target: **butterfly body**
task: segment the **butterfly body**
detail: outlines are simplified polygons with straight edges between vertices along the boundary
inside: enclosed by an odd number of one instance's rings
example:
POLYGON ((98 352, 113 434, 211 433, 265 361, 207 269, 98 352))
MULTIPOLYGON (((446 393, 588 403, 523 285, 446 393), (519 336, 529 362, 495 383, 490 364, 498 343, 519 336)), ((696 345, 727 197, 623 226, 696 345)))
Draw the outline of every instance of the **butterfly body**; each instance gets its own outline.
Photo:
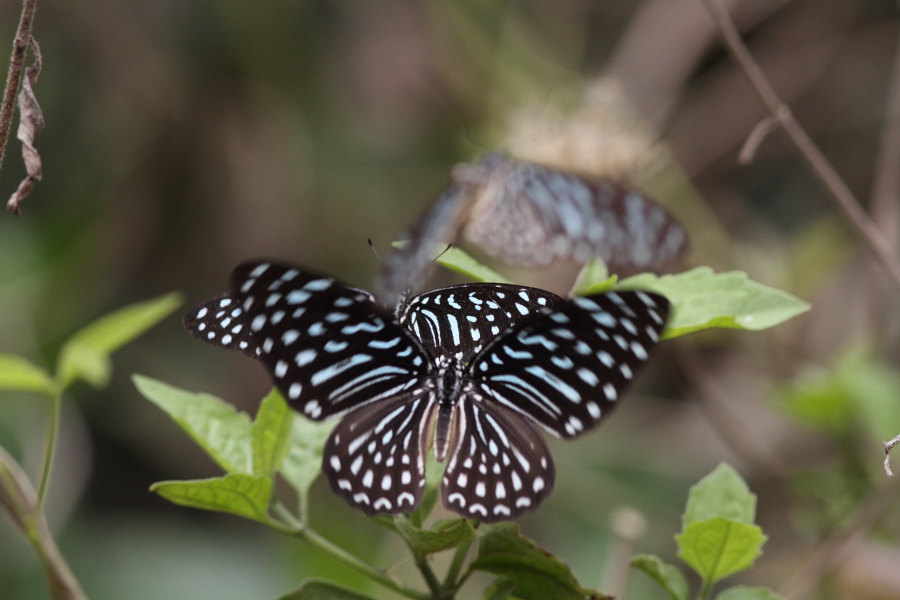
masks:
POLYGON ((445 506, 463 515, 485 521, 508 520, 537 507, 552 489, 555 476, 553 460, 538 427, 560 438, 574 438, 593 427, 610 412, 658 339, 667 318, 668 302, 660 296, 642 292, 611 293, 567 301, 542 290, 502 284, 472 284, 439 289, 411 298, 390 315, 379 308, 368 293, 290 265, 271 262, 253 262, 241 264, 232 275, 232 291, 193 308, 184 318, 187 331, 208 343, 244 352, 263 363, 287 401, 299 412, 315 421, 343 416, 323 450, 323 471, 337 494, 367 514, 409 512, 420 503, 425 487, 425 458, 433 439, 436 459, 448 463, 440 487, 445 506))

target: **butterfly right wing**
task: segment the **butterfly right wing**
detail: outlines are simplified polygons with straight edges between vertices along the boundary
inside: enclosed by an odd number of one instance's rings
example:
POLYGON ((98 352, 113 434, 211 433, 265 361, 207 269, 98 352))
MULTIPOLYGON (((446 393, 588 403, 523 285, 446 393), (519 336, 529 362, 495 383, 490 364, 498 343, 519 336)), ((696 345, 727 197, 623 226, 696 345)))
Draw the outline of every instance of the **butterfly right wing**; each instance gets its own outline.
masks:
POLYGON ((413 332, 434 357, 455 355, 466 364, 490 341, 513 326, 544 308, 551 308, 563 302, 562 298, 545 290, 517 285, 493 283, 477 283, 446 287, 430 291, 411 298, 399 311, 399 322, 413 332))
POLYGON ((530 421, 513 412, 489 402, 477 391, 470 388, 460 404, 456 446, 443 476, 441 490, 444 506, 466 517, 486 522, 511 520, 526 512, 533 511, 552 490, 555 478, 555 468, 551 454, 540 432, 530 421))
POLYGON ((380 313, 367 293, 340 284, 334 280, 283 263, 251 261, 240 264, 231 275, 231 292, 195 307, 184 317, 184 327, 194 336, 213 345, 241 351, 261 361, 271 374, 274 383, 292 406, 309 418, 319 420, 334 417, 369 403, 407 393, 420 385, 429 372, 431 359, 416 339, 390 318, 380 313))

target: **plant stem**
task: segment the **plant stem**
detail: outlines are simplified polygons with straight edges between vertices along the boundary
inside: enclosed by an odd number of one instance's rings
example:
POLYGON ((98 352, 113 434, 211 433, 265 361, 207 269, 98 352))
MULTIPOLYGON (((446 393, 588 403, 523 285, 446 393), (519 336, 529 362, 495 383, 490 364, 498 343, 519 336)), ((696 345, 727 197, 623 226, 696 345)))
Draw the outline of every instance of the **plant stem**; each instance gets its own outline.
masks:
POLYGON ((455 593, 459 586, 457 580, 472 542, 471 540, 458 546, 455 552, 451 563, 446 575, 442 588, 445 594, 448 592, 455 593))
POLYGON ((711 590, 713 583, 712 581, 703 580, 703 584, 700 592, 698 595, 697 600, 708 600, 711 590))
POLYGON ((436 598, 440 597, 443 591, 442 587, 428 561, 427 555, 416 550, 410 546, 410 549, 413 554, 416 564, 423 576, 431 592, 432 597, 436 598))
POLYGON ((274 504, 273 511, 283 522, 273 521, 269 523, 272 527, 301 539, 376 582, 398 593, 414 600, 431 600, 431 595, 408 587, 388 575, 385 571, 376 568, 347 552, 313 530, 305 523, 300 521, 283 505, 279 502, 274 504))
POLYGON ((49 396, 50 403, 49 407, 48 422, 43 463, 40 475, 40 480, 37 498, 37 510, 41 510, 48 484, 54 456, 56 444, 59 432, 59 425, 61 417, 62 397, 62 392, 57 392, 49 396))
POLYGON ((16 103, 16 97, 22 77, 25 57, 30 42, 36 4, 36 0, 24 0, 20 20, 14 41, 2 104, 0 108, 0 166, 1 168, 7 142, 11 128, 13 111, 16 103))
POLYGON ((743 42, 727 10, 720 0, 703 0, 720 32, 726 47, 773 118, 785 132, 797 151, 830 193, 832 199, 891 277, 894 284, 900 287, 900 262, 895 255, 892 245, 862 207, 858 200, 828 160, 793 116, 788 106, 783 103, 743 42))

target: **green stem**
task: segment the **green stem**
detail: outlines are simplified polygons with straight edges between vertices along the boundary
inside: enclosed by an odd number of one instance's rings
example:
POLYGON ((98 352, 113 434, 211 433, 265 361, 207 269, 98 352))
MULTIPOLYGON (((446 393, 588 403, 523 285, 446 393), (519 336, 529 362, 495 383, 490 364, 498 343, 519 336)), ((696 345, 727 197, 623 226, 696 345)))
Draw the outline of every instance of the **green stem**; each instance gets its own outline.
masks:
POLYGON ((37 501, 37 511, 41 509, 47 488, 59 431, 59 425, 61 416, 62 396, 62 392, 56 392, 50 396, 50 401, 48 419, 48 425, 44 455, 43 465, 41 470, 37 501))
POLYGON ((300 521, 285 507, 280 502, 273 505, 273 511, 283 522, 271 521, 269 526, 299 538, 387 588, 414 600, 431 600, 431 595, 408 587, 388 575, 385 571, 376 568, 356 557, 339 547, 310 528, 307 524, 300 521))
POLYGON ((704 580, 703 585, 701 591, 698 596, 698 600, 708 600, 710 595, 713 584, 712 580, 708 581, 704 580))
POLYGON ((472 542, 468 541, 458 546, 455 552, 451 563, 446 575, 442 588, 445 592, 451 592, 451 596, 458 589, 461 582, 456 583, 472 542))
POLYGON ((416 564, 423 576, 431 592, 433 598, 439 598, 443 592, 442 587, 430 565, 428 563, 427 555, 417 551, 410 546, 410 549, 413 554, 416 564))

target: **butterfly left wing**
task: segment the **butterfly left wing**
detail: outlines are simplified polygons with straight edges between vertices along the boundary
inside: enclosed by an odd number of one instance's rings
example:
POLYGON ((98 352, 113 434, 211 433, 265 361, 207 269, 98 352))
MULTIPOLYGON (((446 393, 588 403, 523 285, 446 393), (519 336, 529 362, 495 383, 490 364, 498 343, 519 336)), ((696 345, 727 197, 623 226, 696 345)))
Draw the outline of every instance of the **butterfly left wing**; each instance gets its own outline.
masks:
POLYGON ((289 402, 307 417, 318 420, 334 417, 371 402, 407 393, 418 386, 429 372, 431 359, 413 336, 376 308, 369 294, 343 285, 332 279, 284 263, 251 261, 239 265, 231 275, 231 292, 195 307, 184 317, 184 326, 194 336, 213 345, 241 351, 259 360, 271 374, 274 383, 289 402))
POLYGON ((434 406, 433 394, 423 388, 407 396, 366 406, 346 415, 333 431, 324 447, 322 468, 334 492, 345 499, 350 505, 369 514, 393 514, 412 511, 421 501, 425 488, 425 454, 428 449, 427 435, 434 406))
POLYGON ((442 480, 441 489, 444 506, 468 518, 489 522, 511 520, 526 512, 533 511, 552 490, 555 478, 555 469, 551 454, 540 432, 526 419, 517 414, 487 402, 477 391, 470 390, 460 402, 456 447, 449 461, 442 480))
POLYGON ((647 292, 622 291, 577 298, 545 311, 491 342, 468 366, 468 376, 485 399, 530 417, 554 435, 564 438, 575 437, 592 428, 615 407, 617 401, 658 342, 667 320, 669 303, 663 296, 647 292))
POLYGON ((398 310, 398 320, 416 336, 434 357, 454 355, 464 363, 468 363, 489 341, 543 308, 551 308, 565 301, 561 297, 545 290, 517 285, 492 283, 478 283, 452 286, 429 291, 412 298, 398 310))

